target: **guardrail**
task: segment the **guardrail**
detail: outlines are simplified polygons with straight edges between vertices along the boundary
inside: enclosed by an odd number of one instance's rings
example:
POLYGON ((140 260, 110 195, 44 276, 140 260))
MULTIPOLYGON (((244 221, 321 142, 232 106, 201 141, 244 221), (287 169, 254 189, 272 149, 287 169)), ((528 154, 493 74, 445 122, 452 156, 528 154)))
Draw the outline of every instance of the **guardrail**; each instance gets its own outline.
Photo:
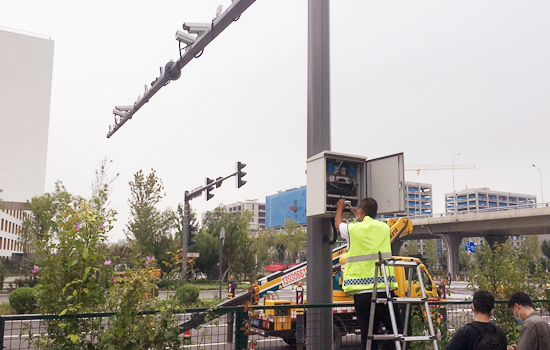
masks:
MULTIPOLYGON (((301 346, 301 332, 296 337, 296 330, 306 329, 307 314, 317 312, 328 315, 333 314, 333 337, 339 349, 360 349, 360 335, 355 319, 353 303, 318 305, 283 305, 221 308, 217 309, 190 309, 176 315, 174 322, 180 323, 193 319, 193 315, 202 312, 211 313, 208 321, 187 333, 178 335, 181 342, 180 349, 290 349, 287 344, 293 344, 298 350, 301 346), (305 322, 300 325, 302 318, 305 322)), ((110 320, 117 313, 95 313, 76 315, 12 315, 0 316, 0 349, 90 349, 107 349, 102 342, 102 335, 110 325, 110 320), (65 324, 70 320, 77 320, 81 328, 81 339, 85 339, 87 345, 79 343, 72 344, 65 339, 56 339, 54 335, 48 333, 48 329, 65 324)), ((469 300, 461 302, 430 302, 430 310, 437 331, 440 348, 444 348, 456 330, 474 319, 469 300)), ((512 341, 516 340, 519 328, 504 301, 497 301, 493 322, 500 326, 512 341)), ((413 309, 410 328, 408 334, 416 335, 427 327, 425 320, 427 316, 417 309, 413 309)), ((550 324, 550 300, 535 300, 534 305, 550 324)), ((318 337, 305 335, 303 339, 309 348, 316 348, 318 337)), ((141 313, 142 317, 151 317, 147 320, 153 325, 160 320, 156 317, 158 311, 141 313)), ((130 324, 124 335, 132 340, 132 328, 130 324)), ((148 346, 152 349, 165 349, 166 347, 148 346)), ((316 332, 324 331, 312 325, 316 332)), ((136 344, 135 349, 144 348, 136 344)))

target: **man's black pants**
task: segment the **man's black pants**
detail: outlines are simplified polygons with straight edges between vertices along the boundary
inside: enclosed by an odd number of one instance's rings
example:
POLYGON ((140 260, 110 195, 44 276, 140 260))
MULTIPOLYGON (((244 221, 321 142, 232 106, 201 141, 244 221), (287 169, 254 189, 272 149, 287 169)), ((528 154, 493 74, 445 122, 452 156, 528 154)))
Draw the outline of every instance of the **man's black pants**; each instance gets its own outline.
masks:
MULTIPOLYGON (((361 330, 362 349, 365 350, 367 343, 368 325, 371 309, 372 292, 354 294, 354 302, 356 313, 357 321, 361 330)), ((381 322, 385 327, 390 335, 393 333, 389 309, 387 304, 376 304, 373 333, 377 334, 381 322)), ((403 334, 403 325, 398 305, 394 305, 395 315, 399 334, 403 334)), ((383 345, 383 349, 395 349, 395 341, 391 340, 392 341, 384 341, 383 345)), ((377 298, 386 298, 386 292, 377 292, 377 298)), ((374 341, 372 345, 371 350, 378 350, 378 342, 374 341)), ((396 297, 392 290, 391 296, 396 297)))

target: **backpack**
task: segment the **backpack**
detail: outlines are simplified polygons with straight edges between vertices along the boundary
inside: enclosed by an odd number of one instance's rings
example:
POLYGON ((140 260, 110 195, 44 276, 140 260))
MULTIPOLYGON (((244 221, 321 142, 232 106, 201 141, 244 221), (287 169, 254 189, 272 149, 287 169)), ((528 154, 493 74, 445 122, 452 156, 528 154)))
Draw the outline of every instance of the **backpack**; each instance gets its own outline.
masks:
POLYGON ((473 350, 506 350, 506 345, 502 343, 500 336, 497 334, 496 327, 492 325, 491 329, 486 331, 481 327, 473 322, 468 324, 476 330, 480 335, 476 340, 474 344, 473 350))

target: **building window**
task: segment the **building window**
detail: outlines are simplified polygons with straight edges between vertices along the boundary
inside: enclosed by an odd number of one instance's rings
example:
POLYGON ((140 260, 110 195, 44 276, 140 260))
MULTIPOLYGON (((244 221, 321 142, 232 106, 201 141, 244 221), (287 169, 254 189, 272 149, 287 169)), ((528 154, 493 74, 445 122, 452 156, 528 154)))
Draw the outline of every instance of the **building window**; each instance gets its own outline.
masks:
POLYGON ((259 205, 259 210, 265 210, 265 205, 259 205))

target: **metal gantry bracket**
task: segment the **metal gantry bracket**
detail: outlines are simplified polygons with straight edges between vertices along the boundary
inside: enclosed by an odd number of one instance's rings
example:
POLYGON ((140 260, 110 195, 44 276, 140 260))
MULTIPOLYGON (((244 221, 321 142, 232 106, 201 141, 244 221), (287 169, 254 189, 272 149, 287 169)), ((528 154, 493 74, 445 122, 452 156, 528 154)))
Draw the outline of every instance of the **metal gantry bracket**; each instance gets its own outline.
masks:
POLYGON ((165 67, 160 69, 160 76, 151 83, 151 87, 145 84, 145 90, 143 96, 139 95, 137 100, 133 105, 123 106, 115 106, 113 113, 115 116, 115 124, 109 126, 109 132, 106 134, 108 139, 125 124, 146 103, 163 87, 167 85, 170 81, 179 79, 181 75, 181 69, 187 65, 192 59, 200 56, 204 50, 205 47, 233 22, 239 19, 241 15, 249 6, 253 4, 256 0, 233 0, 231 4, 224 12, 220 14, 220 7, 212 23, 206 27, 201 27, 199 31, 193 29, 192 24, 184 24, 184 28, 191 34, 199 34, 198 37, 178 31, 176 37, 178 41, 187 40, 183 55, 180 50, 180 58, 176 61, 170 60, 165 67))

